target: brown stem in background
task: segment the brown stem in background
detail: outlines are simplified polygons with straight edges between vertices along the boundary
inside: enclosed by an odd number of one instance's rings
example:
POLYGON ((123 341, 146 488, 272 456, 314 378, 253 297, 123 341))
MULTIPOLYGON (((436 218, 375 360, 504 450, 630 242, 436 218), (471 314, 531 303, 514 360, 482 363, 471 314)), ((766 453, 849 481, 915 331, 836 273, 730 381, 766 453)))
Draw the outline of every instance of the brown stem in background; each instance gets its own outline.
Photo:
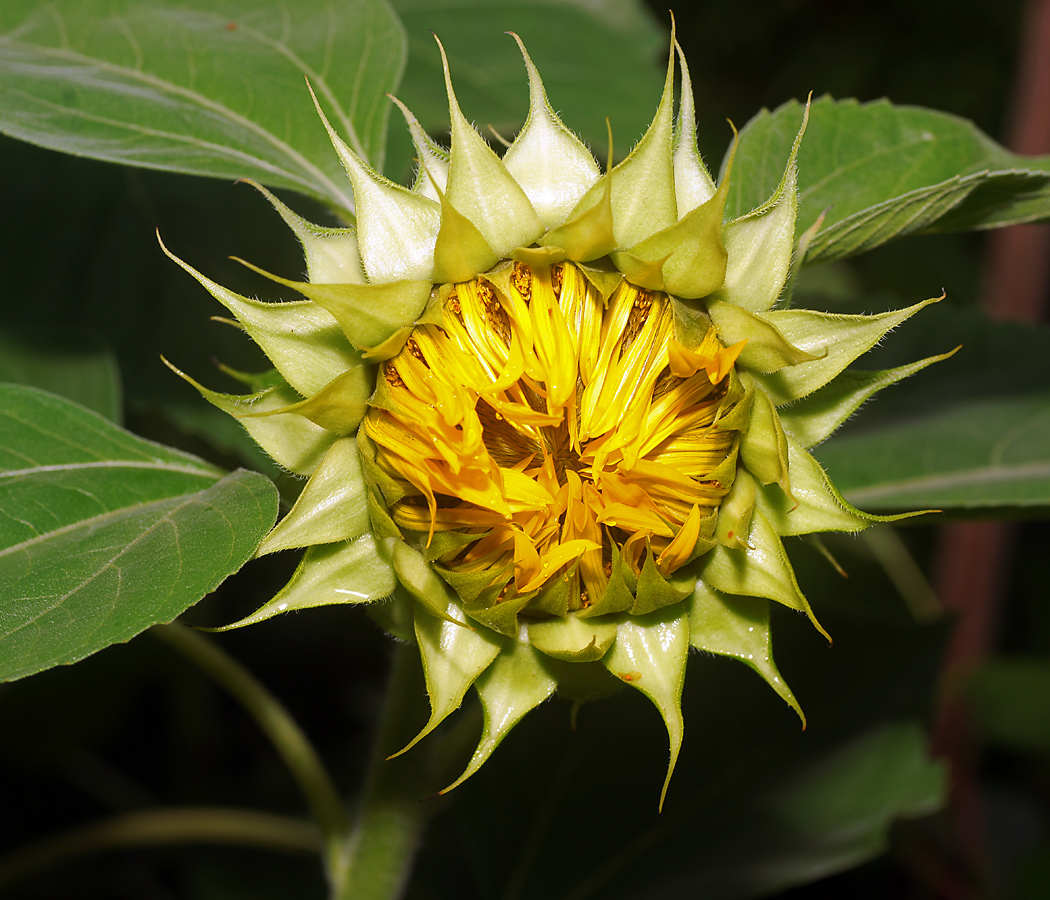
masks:
MULTIPOLYGON (((934 749, 950 761, 955 850, 974 875, 987 884, 986 834, 977 775, 980 749, 955 688, 994 648, 1005 583, 1011 566, 1015 529, 1010 523, 973 521, 947 524, 940 529, 934 575, 938 595, 956 619, 942 668, 942 703, 935 726, 934 749)), ((992 318, 1035 321, 1045 318, 1050 287, 1050 225, 1022 225, 988 234, 981 299, 992 318)), ((1028 0, 1007 143, 1015 151, 1032 155, 1050 152, 1050 0, 1028 0)), ((941 896, 953 894, 944 883, 941 896)))

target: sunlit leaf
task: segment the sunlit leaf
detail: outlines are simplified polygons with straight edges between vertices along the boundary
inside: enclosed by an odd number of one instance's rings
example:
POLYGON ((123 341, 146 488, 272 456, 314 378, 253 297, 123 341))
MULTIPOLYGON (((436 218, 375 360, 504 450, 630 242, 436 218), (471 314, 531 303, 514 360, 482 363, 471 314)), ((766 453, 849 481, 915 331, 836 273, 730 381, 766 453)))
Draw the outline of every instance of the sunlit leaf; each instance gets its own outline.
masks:
MULTIPOLYGON (((866 104, 822 98, 812 104, 808 129, 799 152, 799 215, 796 233, 802 233, 826 210, 825 221, 809 247, 807 263, 838 258, 865 251, 895 237, 919 230, 954 230, 995 227, 1050 217, 1050 156, 1026 157, 1007 151, 966 120, 941 112, 915 107, 897 107, 884 100, 866 104)), ((759 113, 741 132, 727 209, 730 216, 742 215, 764 202, 777 186, 803 114, 803 105, 794 100, 773 111, 759 113)))
POLYGON ((9 0, 0 7, 0 132, 52 149, 132 165, 227 178, 251 177, 273 186, 292 188, 344 209, 353 209, 349 184, 318 119, 305 84, 308 78, 338 131, 359 154, 382 167, 390 104, 384 94, 396 87, 403 63, 403 36, 395 16, 381 0, 350 0, 337 4, 318 4, 305 0, 263 5, 249 0, 179 0, 161 5, 143 0, 67 0, 46 4, 31 0, 9 0))
POLYGON ((227 476, 195 457, 137 438, 84 408, 36 389, 0 385, 0 680, 16 679, 56 665, 75 662, 113 643, 125 641, 154 624, 169 622, 244 564, 276 517, 276 491, 265 477, 241 470, 227 476))

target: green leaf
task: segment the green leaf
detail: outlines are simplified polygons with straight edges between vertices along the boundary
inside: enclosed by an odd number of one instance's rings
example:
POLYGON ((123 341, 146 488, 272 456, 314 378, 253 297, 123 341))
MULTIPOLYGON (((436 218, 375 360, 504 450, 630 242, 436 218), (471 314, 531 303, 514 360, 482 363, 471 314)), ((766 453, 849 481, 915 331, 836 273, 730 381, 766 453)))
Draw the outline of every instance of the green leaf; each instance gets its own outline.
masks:
MULTIPOLYGON (((879 364, 897 365, 935 351, 962 346, 951 358, 923 360, 915 366, 938 362, 913 376, 906 385, 887 391, 814 452, 831 478, 851 503, 870 511, 922 508, 967 508, 1046 505, 1050 499, 1050 374, 1050 329, 1043 325, 991 321, 978 311, 942 302, 925 311, 872 353, 879 364)), ((845 406, 864 399, 869 373, 843 373, 845 391, 828 395, 823 413, 822 389, 811 396, 817 405, 802 401, 797 410, 799 418, 811 412, 822 418, 856 388, 858 395, 845 406)), ((807 437, 819 439, 843 417, 835 415, 807 437)), ((785 427, 794 434, 798 420, 785 419, 785 427)), ((882 372, 895 380, 895 369, 882 372)))
MULTIPOLYGON (((675 860, 662 853, 668 864, 649 877, 653 896, 703 897, 707 900, 731 900, 772 894, 785 887, 806 882, 858 865, 885 850, 889 825, 896 818, 928 814, 937 808, 946 789, 944 768, 926 758, 926 736, 911 723, 895 723, 878 728, 826 754, 812 754, 774 783, 753 778, 745 779, 713 806, 701 792, 678 814, 688 822, 688 853, 680 837, 671 838, 682 858, 675 860)), ((624 873, 595 897, 623 898, 638 896, 640 868, 624 873)))
POLYGON ((1050 390, 978 398, 927 411, 921 418, 907 417, 896 423, 881 422, 881 428, 836 436, 815 451, 830 477, 849 501, 861 509, 882 510, 929 507, 938 509, 1050 505, 1050 390))
MULTIPOLYGON (((796 232, 802 233, 827 209, 826 220, 810 246, 806 263, 843 257, 867 250, 890 239, 917 230, 954 230, 995 227, 1050 217, 1050 156, 1024 157, 1003 149, 968 121, 951 115, 916 107, 896 107, 884 100, 862 105, 853 100, 836 101, 825 96, 812 105, 809 127, 799 153, 799 215, 796 232)), ((773 112, 761 111, 741 132, 727 210, 729 217, 742 215, 764 202, 777 185, 802 118, 803 106, 792 100, 773 112)))
POLYGON ((525 120, 528 110, 528 78, 520 54, 504 31, 513 31, 521 37, 543 79, 551 104, 572 132, 580 134, 602 159, 607 143, 606 116, 611 120, 616 145, 624 155, 647 128, 659 101, 663 77, 661 51, 666 52, 667 41, 657 22, 640 3, 548 0, 471 0, 467 3, 444 0, 393 0, 392 5, 401 16, 408 38, 408 62, 398 94, 428 132, 438 133, 449 128, 449 113, 442 85, 441 58, 431 32, 439 36, 445 48, 458 99, 467 118, 483 127, 489 124, 509 138, 525 120))
POLYGON ((12 382, 44 389, 77 402, 117 423, 122 420, 122 396, 119 371, 116 359, 109 351, 89 340, 80 339, 67 341, 58 339, 0 332, 0 382, 12 382))
POLYGON ((127 164, 225 178, 251 177, 268 185, 294 189, 346 210, 354 209, 350 188, 315 111, 303 79, 308 79, 344 138, 363 157, 382 167, 390 105, 384 93, 395 89, 403 65, 404 37, 396 18, 381 0, 351 0, 338 4, 318 4, 305 0, 263 5, 251 0, 180 0, 162 5, 144 0, 65 0, 45 5, 34 0, 8 0, 0 10, 0 132, 52 149, 127 164))
POLYGON ((700 845, 706 866, 694 856, 692 895, 710 898, 746 897, 850 867, 879 854, 886 847, 888 826, 894 818, 928 814, 937 808, 946 788, 945 767, 926 758, 926 736, 916 724, 896 723, 875 730, 804 767, 789 780, 767 792, 756 791, 728 815, 742 829, 747 821, 753 825, 747 841, 727 828, 725 840, 714 834, 700 845), (753 865, 745 865, 741 853, 747 851, 753 865))
POLYGON ((243 565, 276 518, 277 498, 272 483, 258 474, 241 471, 226 475, 195 457, 137 438, 90 411, 41 390, 0 385, 0 678, 10 681, 56 665, 75 662, 111 644, 127 640, 154 624, 169 622, 243 565))

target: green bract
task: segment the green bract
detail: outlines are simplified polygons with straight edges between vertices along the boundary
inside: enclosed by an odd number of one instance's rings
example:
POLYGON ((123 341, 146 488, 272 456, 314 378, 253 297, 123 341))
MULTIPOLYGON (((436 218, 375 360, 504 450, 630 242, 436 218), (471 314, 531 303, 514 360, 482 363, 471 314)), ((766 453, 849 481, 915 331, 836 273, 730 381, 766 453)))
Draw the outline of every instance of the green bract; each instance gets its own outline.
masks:
POLYGON ((560 122, 522 45, 531 94, 528 121, 501 159, 459 110, 446 63, 452 149, 436 146, 400 102, 420 163, 411 189, 389 182, 353 153, 318 110, 353 186, 357 221, 342 229, 307 223, 260 187, 304 246, 307 282, 267 275, 306 298, 272 305, 235 295, 177 260, 233 314, 276 366, 270 386, 248 397, 218 394, 196 385, 207 400, 236 417, 278 464, 309 479, 295 505, 262 543, 258 553, 307 548, 293 579, 266 605, 233 628, 289 610, 336 603, 366 603, 387 629, 419 646, 433 711, 414 744, 457 708, 473 685, 486 712, 482 740, 458 784, 479 768, 520 718, 556 691, 583 701, 628 683, 657 705, 671 738, 670 778, 684 732, 679 701, 690 647, 736 658, 752 668, 802 717, 801 709, 773 663, 768 629, 771 600, 806 614, 821 632, 784 552, 782 536, 825 531, 859 531, 877 519, 845 503, 807 449, 830 435, 870 395, 906 372, 835 382, 849 364, 924 305, 878 316, 844 316, 787 308, 786 287, 810 236, 796 242, 796 158, 804 122, 773 197, 747 216, 722 221, 733 155, 717 188, 697 151, 689 72, 677 44, 673 44, 662 98, 651 127, 626 159, 604 174, 586 147, 560 122), (676 49, 683 92, 676 119, 672 93, 676 49))

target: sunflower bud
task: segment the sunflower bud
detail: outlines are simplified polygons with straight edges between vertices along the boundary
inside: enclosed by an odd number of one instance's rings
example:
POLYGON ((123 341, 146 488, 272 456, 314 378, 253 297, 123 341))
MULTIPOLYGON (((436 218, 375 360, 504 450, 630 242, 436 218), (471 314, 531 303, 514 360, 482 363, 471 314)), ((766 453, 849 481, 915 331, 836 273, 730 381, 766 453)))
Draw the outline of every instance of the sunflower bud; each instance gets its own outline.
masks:
POLYGON ((457 785, 479 768, 518 720, 557 690, 578 701, 626 684, 651 698, 671 738, 665 793, 684 733, 679 700, 690 646, 735 658, 754 669, 802 717, 801 709, 773 663, 768 630, 771 601, 802 612, 823 633, 795 579, 781 537, 824 531, 858 531, 877 519, 844 502, 809 451, 878 389, 906 372, 839 375, 888 331, 926 304, 878 316, 846 316, 779 308, 795 250, 796 158, 804 121, 778 187, 765 205, 738 219, 723 222, 733 153, 717 188, 697 152, 689 72, 673 41, 663 95, 651 127, 626 159, 605 172, 553 112, 539 75, 519 39, 532 95, 527 123, 501 159, 461 113, 446 62, 452 148, 437 147, 399 102, 417 149, 419 170, 411 189, 386 181, 353 153, 317 108, 354 187, 356 225, 329 229, 305 221, 260 187, 303 245, 309 281, 297 282, 262 272, 305 298, 274 305, 230 293, 177 259, 233 314, 272 360, 276 371, 261 391, 248 396, 200 393, 239 420, 278 464, 309 479, 293 508, 262 543, 258 553, 307 548, 293 579, 268 604, 232 628, 296 608, 365 602, 392 632, 419 645, 433 712, 413 745, 458 707, 473 685, 486 713, 481 742, 457 785), (676 56, 681 64, 682 97, 675 117, 673 87, 676 56))

